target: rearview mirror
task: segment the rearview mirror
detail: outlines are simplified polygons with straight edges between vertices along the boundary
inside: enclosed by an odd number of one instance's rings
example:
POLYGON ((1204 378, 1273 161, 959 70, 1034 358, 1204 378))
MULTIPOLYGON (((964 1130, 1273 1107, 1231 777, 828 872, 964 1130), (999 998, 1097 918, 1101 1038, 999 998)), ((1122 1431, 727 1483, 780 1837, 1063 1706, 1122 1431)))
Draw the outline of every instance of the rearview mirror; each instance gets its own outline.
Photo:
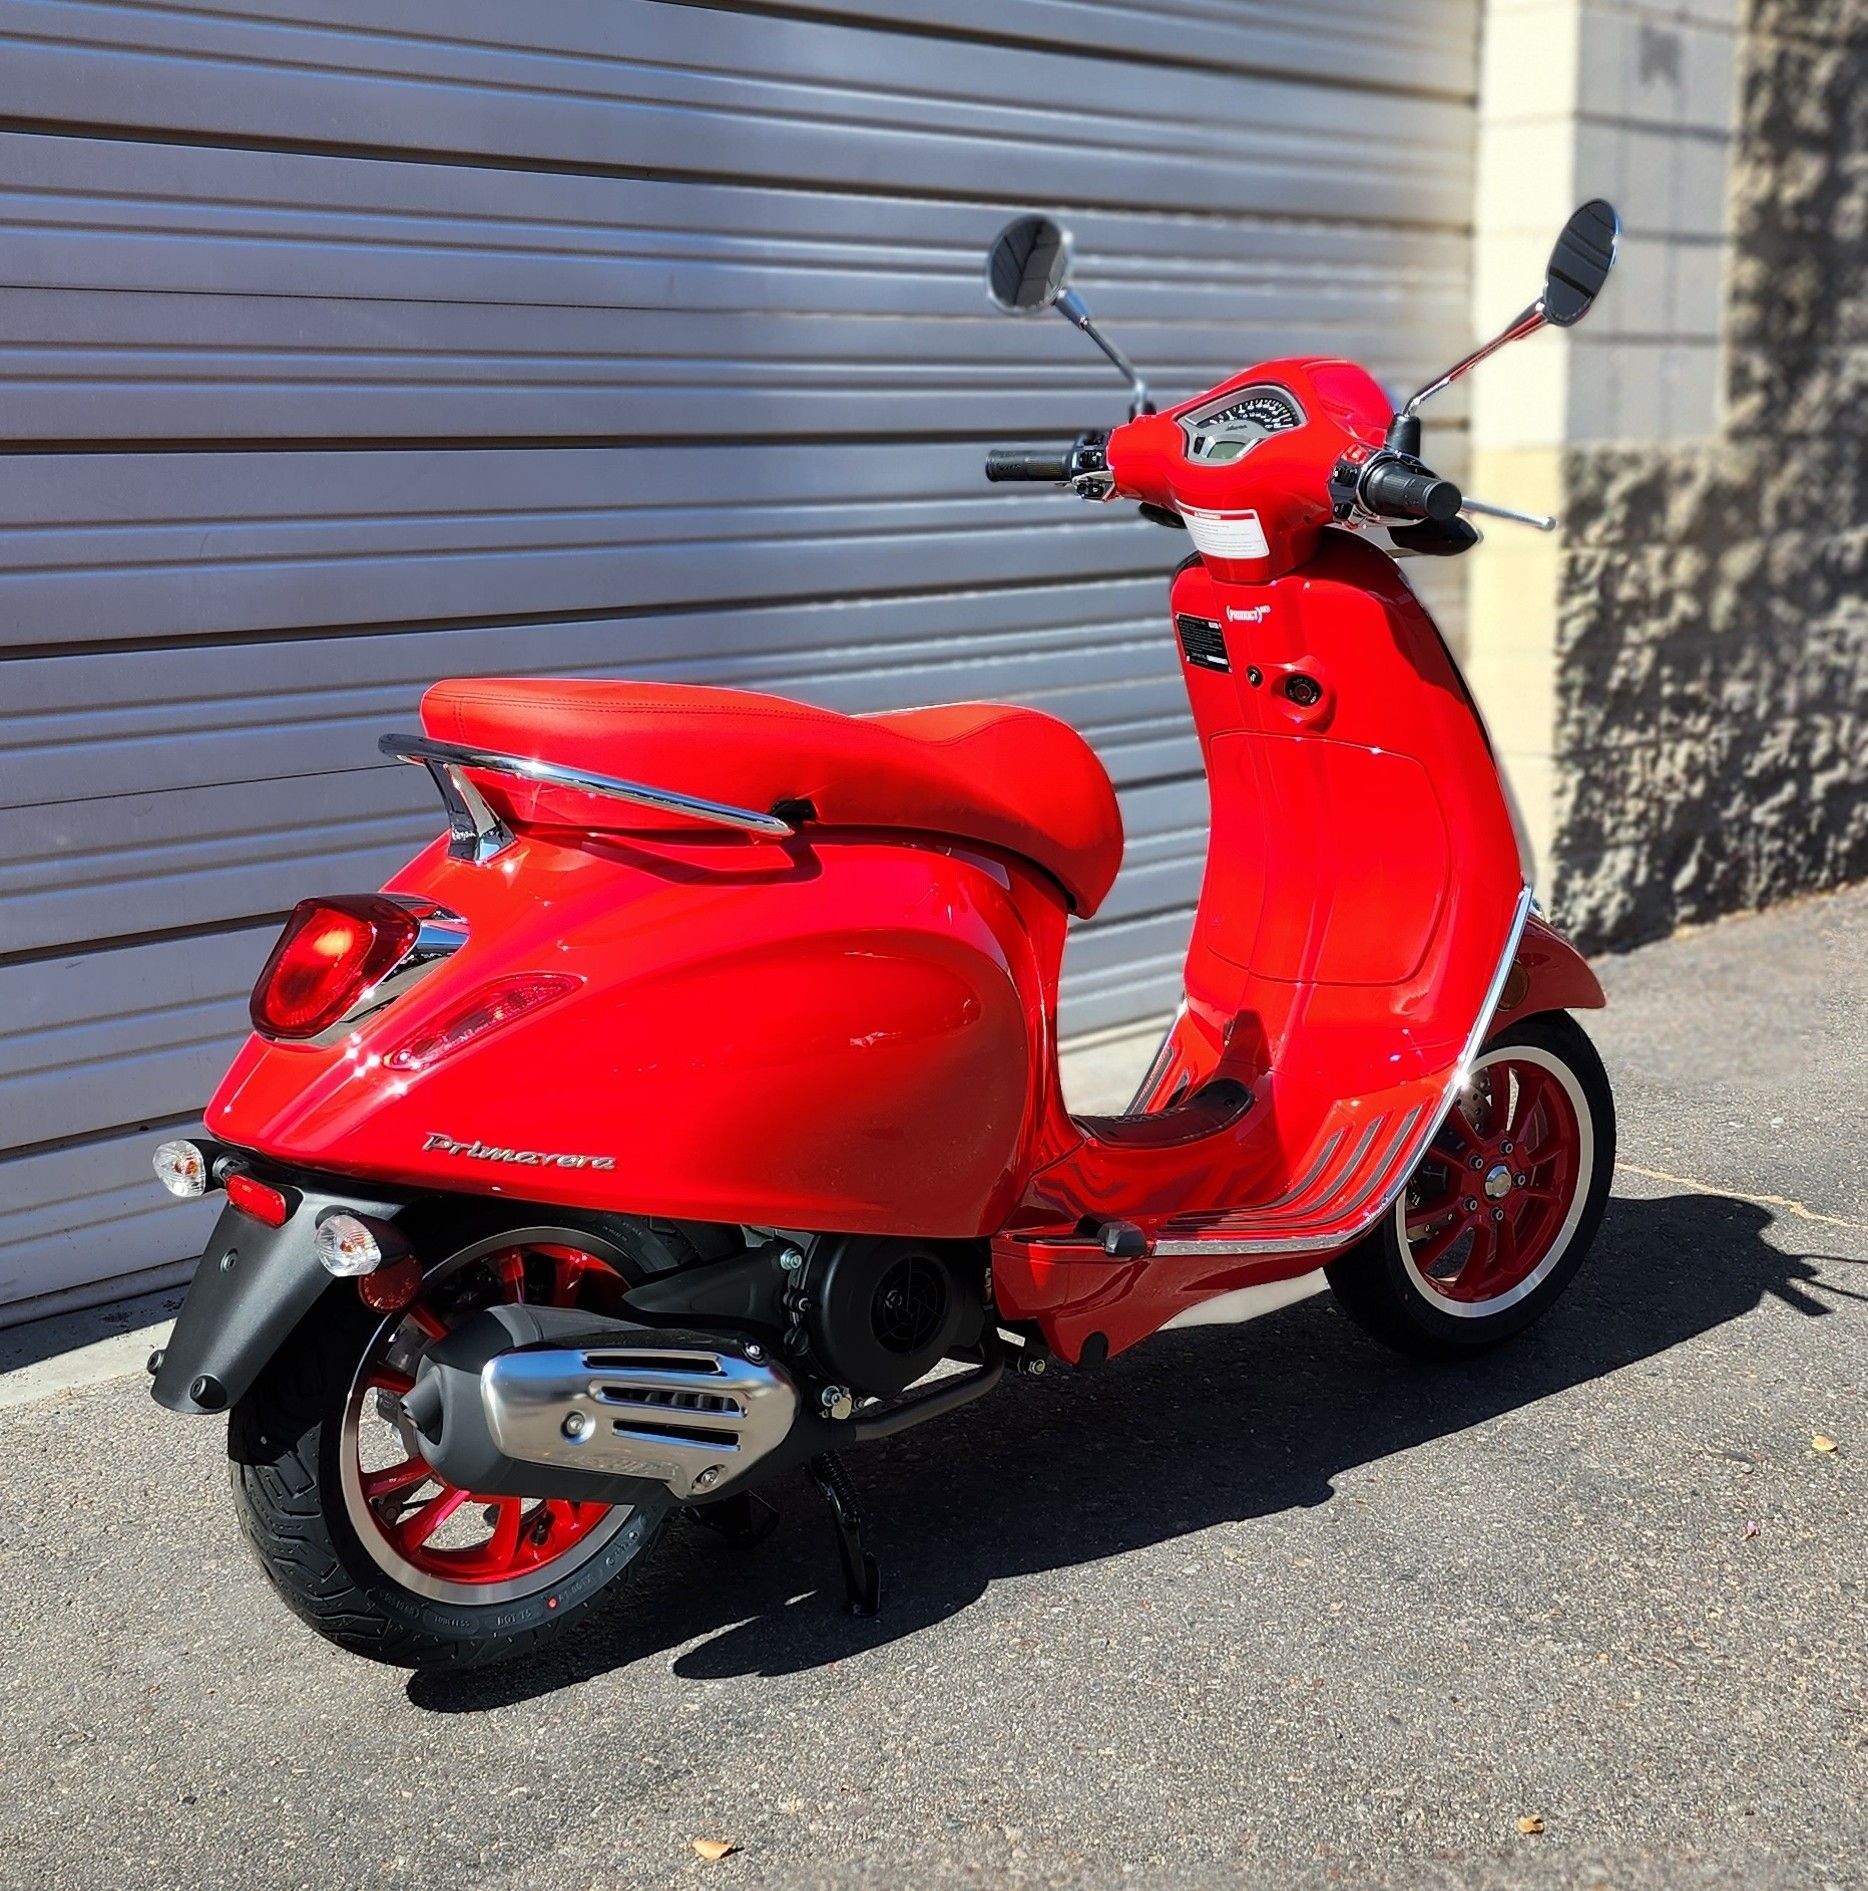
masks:
POLYGON ((1579 207, 1567 221, 1550 255, 1542 304, 1544 319, 1553 326, 1571 327, 1587 313, 1600 292, 1616 259, 1620 227, 1619 216, 1607 200, 1595 199, 1579 207))
POLYGON ((986 283, 990 298, 1002 311, 1015 314, 1035 313, 1054 306, 1066 292, 1073 261, 1073 243, 1069 232, 1054 220, 1037 214, 1015 218, 1003 228, 987 252, 986 283))
POLYGON ((1582 320, 1601 290, 1616 258, 1620 228, 1619 215, 1608 201, 1596 198, 1580 206, 1567 221, 1550 256, 1543 294, 1499 333, 1411 397, 1391 422, 1387 444, 1399 452, 1419 454, 1421 406, 1506 344, 1525 338, 1547 325, 1566 328, 1582 320))

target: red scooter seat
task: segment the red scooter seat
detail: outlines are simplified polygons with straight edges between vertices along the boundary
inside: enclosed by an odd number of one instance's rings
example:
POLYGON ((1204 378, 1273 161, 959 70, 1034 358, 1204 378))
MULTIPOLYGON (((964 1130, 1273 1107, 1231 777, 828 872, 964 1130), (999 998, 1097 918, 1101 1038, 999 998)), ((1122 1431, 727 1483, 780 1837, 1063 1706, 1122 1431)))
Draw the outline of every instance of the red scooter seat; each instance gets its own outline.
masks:
MULTIPOLYGON (((1069 725, 1036 710, 985 704, 963 704, 854 717, 764 694, 693 686, 620 681, 493 678, 444 681, 430 688, 422 702, 423 727, 432 739, 533 758, 764 812, 783 802, 809 802, 820 825, 914 830, 962 838, 1024 856, 1053 875, 1080 914, 1094 913, 1115 877, 1122 853, 1121 821, 1113 786, 1095 753, 1069 725)), ((616 802, 615 826, 638 827, 650 816, 616 802)))

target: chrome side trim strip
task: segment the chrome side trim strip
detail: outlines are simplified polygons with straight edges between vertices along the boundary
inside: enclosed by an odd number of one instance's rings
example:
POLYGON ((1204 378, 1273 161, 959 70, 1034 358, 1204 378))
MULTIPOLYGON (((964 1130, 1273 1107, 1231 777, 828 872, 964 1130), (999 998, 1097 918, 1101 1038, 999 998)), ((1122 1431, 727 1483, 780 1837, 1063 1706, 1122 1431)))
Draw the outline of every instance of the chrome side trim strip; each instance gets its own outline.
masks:
POLYGON ((1368 1232, 1393 1205, 1470 1075, 1470 1068, 1502 996, 1534 899, 1530 887, 1524 886, 1518 898, 1505 944, 1478 1015, 1467 1035, 1464 1048, 1443 1090, 1436 1110, 1411 1137, 1375 1200, 1346 1228, 1332 1233, 1284 1238, 1260 1235, 1232 1239, 1155 1241, 1151 1253, 1168 1256, 1220 1256, 1305 1253, 1345 1248, 1368 1232))
POLYGON ((471 768, 611 798, 764 837, 787 838, 796 830, 782 818, 657 787, 575 769, 536 758, 523 757, 438 741, 412 734, 388 734, 378 741, 380 753, 427 767, 448 806, 452 836, 449 851, 454 857, 485 861, 512 843, 512 834, 460 771, 471 768))
POLYGON ((1396 1148, 1405 1144, 1422 1113, 1422 1107, 1417 1105, 1403 1119, 1388 1149, 1384 1151, 1373 1177, 1353 1199, 1342 1205, 1338 1212, 1352 1215, 1363 1206, 1368 1197, 1379 1185, 1393 1158, 1396 1148))

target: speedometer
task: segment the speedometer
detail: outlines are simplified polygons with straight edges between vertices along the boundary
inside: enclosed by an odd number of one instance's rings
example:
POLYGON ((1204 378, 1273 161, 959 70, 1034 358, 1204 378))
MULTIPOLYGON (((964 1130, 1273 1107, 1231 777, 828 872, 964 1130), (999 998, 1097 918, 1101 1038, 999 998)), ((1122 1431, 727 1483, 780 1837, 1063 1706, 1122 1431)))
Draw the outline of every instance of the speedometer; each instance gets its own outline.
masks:
POLYGON ((1284 388, 1268 383, 1248 387, 1181 418, 1188 457, 1208 463, 1225 463, 1237 459, 1269 435, 1303 426, 1305 417, 1292 396, 1284 388))

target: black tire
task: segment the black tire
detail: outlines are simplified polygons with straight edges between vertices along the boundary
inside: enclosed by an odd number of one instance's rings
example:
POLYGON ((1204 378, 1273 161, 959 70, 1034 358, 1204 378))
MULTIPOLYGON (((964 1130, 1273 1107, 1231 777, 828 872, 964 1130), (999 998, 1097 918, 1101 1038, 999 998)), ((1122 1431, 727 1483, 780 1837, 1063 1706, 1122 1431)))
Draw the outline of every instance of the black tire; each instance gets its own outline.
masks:
MULTIPOLYGON (((292 1610, 321 1635, 352 1652, 392 1665, 425 1669, 478 1666, 526 1655, 632 1585, 660 1534, 668 1511, 640 1508, 604 1518, 605 1538, 559 1576, 540 1569, 504 1586, 535 1583, 523 1594, 501 1594, 490 1602, 460 1598, 465 1585, 439 1582, 429 1595, 398 1581, 381 1559, 396 1560, 394 1550, 365 1548, 347 1496, 344 1460, 356 1445, 345 1424, 357 1393, 359 1370, 386 1327, 346 1281, 325 1293, 230 1416, 229 1451, 233 1499, 240 1524, 273 1587, 292 1610)), ((483 1221, 477 1239, 429 1269, 424 1288, 503 1236, 483 1221)), ((640 1277, 618 1244, 607 1255, 626 1280, 640 1277)), ((592 1237, 579 1232, 578 1244, 589 1249, 592 1237)))
MULTIPOLYGON (((1475 1077, 1504 1052, 1524 1049, 1543 1067, 1569 1073, 1561 1090, 1578 1126, 1578 1149, 1587 1148, 1586 1171, 1580 1158, 1547 1251, 1521 1283, 1491 1299, 1463 1304, 1436 1287, 1416 1263, 1417 1250, 1403 1229, 1416 1186, 1426 1176, 1433 1186, 1483 1187, 1460 1176, 1460 1164, 1438 1159, 1447 1139, 1444 1129, 1396 1206, 1362 1242, 1325 1268, 1337 1304, 1363 1329, 1382 1343, 1414 1357, 1444 1360, 1472 1356, 1515 1336, 1547 1312, 1572 1281, 1599 1229, 1613 1178, 1616 1130, 1612 1091, 1599 1057, 1583 1029, 1566 1013, 1545 1013, 1515 1023, 1487 1042, 1475 1064, 1475 1077)), ((1447 1266, 1458 1267, 1457 1247, 1447 1266)))

